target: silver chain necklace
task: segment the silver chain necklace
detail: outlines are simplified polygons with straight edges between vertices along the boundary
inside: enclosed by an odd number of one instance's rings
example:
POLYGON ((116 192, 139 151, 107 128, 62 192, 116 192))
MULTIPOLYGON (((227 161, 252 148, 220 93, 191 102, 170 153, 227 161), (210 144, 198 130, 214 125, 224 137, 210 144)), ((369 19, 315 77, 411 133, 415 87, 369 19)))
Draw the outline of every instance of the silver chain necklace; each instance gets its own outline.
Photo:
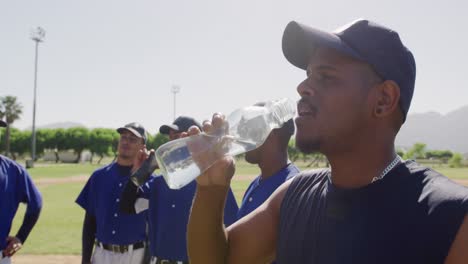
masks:
POLYGON ((388 173, 389 172, 398 164, 402 161, 401 157, 397 154, 393 161, 384 169, 380 175, 373 178, 371 182, 372 183, 379 180, 383 179, 388 173))

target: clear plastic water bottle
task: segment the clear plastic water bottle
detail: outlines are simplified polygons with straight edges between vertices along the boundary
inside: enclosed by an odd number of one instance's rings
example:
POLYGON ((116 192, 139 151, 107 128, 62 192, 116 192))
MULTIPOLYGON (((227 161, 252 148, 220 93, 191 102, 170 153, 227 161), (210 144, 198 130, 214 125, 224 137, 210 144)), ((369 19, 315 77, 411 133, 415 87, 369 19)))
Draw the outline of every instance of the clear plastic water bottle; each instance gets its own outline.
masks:
POLYGON ((264 106, 249 106, 235 110, 226 118, 228 126, 213 134, 200 133, 199 135, 183 138, 171 141, 159 147, 156 151, 156 158, 164 178, 171 189, 179 189, 188 184, 222 157, 228 155, 233 156, 250 151, 262 145, 272 130, 280 127, 286 122, 295 116, 296 108, 296 101, 285 98, 278 100, 266 102, 264 106))

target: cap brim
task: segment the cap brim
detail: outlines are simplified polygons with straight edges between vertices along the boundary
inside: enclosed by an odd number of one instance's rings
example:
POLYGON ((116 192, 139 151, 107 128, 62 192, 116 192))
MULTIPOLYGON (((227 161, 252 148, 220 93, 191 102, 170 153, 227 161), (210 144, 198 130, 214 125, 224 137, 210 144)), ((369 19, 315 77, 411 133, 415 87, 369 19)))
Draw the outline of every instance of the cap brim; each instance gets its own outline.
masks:
POLYGON ((5 121, 1 120, 0 121, 0 127, 6 127, 7 125, 7 123, 5 121))
POLYGON ((179 127, 176 125, 173 124, 169 125, 162 125, 159 130, 159 131, 161 134, 165 134, 168 135, 171 129, 177 131, 179 131, 179 127))
POLYGON ((309 63, 310 59, 317 47, 325 47, 333 49, 345 55, 348 55, 357 59, 361 59, 358 53, 344 42, 335 34, 323 31, 303 25, 292 20, 286 27, 282 39, 282 47, 284 55, 289 62, 299 68, 306 70, 309 63))
POLYGON ((120 135, 123 131, 128 131, 130 132, 139 138, 143 138, 143 135, 142 135, 137 131, 134 129, 130 127, 120 127, 122 128, 118 128, 117 131, 120 135))

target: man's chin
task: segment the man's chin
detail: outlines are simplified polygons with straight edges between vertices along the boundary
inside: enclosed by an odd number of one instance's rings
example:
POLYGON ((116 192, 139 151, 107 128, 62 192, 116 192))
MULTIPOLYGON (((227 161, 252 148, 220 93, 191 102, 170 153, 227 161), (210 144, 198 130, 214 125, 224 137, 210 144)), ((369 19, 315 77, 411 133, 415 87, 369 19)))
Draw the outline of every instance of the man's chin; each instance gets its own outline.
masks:
POLYGON ((131 156, 123 153, 118 155, 119 159, 127 161, 131 160, 131 156))
POLYGON ((304 140, 296 139, 296 147, 302 152, 306 154, 310 154, 319 151, 320 147, 320 145, 318 141, 308 141, 304 140))

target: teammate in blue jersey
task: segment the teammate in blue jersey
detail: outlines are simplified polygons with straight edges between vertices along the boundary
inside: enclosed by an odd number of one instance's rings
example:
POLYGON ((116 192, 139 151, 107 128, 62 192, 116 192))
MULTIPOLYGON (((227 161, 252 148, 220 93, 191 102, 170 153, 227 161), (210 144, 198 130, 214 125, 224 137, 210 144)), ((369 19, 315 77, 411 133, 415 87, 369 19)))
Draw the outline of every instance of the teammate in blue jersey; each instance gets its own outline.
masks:
POLYGON ((144 127, 134 122, 117 129, 120 134, 118 146, 118 155, 116 161, 95 171, 91 176, 76 200, 79 205, 86 211, 83 225, 82 244, 82 263, 105 264, 139 264, 143 262, 146 244, 146 214, 130 215, 121 214, 119 207, 121 194, 129 178, 132 166, 138 152, 145 148, 147 138, 144 127), (93 254, 93 246, 95 249, 93 254))
MULTIPOLYGON (((188 228, 188 248, 191 264, 224 263, 264 263, 274 260, 279 264, 292 263, 336 264, 343 263, 378 264, 466 264, 468 259, 468 188, 460 185, 431 169, 411 161, 404 161, 396 154, 394 141, 401 127, 405 123, 413 95, 416 76, 416 63, 411 51, 404 45, 396 31, 368 20, 358 19, 330 33, 291 21, 284 31, 282 42, 283 52, 287 60, 297 67, 305 71, 306 77, 296 88, 299 95, 296 140, 296 145, 304 153, 320 152, 326 156, 331 168, 301 173, 279 187, 261 206, 226 229, 222 225, 222 204, 227 194, 235 169, 232 157, 223 157, 197 178, 197 189, 192 208, 188 228)), ((217 132, 226 125, 225 117, 216 113, 212 119, 203 124, 203 131, 208 134, 217 132)), ((193 127, 187 135, 196 135, 200 132, 193 127)), ((196 156, 196 162, 203 162, 204 156, 196 156)), ((433 37, 439 37, 435 31, 433 37)))
MULTIPOLYGON (((195 181, 178 190, 173 190, 168 187, 162 176, 158 176, 150 179, 147 183, 140 188, 138 196, 149 200, 148 216, 149 222, 149 235, 151 259, 151 264, 156 264, 165 263, 169 264, 188 263, 186 235, 187 228, 187 224, 193 198, 195 194, 196 186, 195 181)), ((180 134, 187 131, 192 126, 196 126, 200 128, 200 124, 193 118, 185 116, 180 116, 171 125, 164 125, 160 127, 160 133, 169 135, 170 140, 174 140, 180 137, 180 134)), ((224 223, 227 227, 235 221, 238 207, 232 191, 229 191, 228 197, 225 203, 224 223)), ((136 204, 138 211, 145 209, 138 205, 140 200, 138 199, 136 204)), ((133 201, 134 197, 122 197, 122 200, 128 200, 133 201)))
MULTIPOLYGON (((26 170, 14 161, 4 156, 0 155, 0 264, 7 264, 11 263, 10 257, 20 250, 37 221, 39 217, 42 206, 42 199, 40 194, 26 170), (25 214, 22 225, 16 235, 12 236, 10 233, 13 219, 16 213, 19 203, 26 203, 27 205, 25 214)), ((6 122, 0 120, 0 127, 7 127, 6 122)))
MULTIPOLYGON (((248 152, 245 155, 245 159, 248 163, 257 164, 262 173, 252 181, 245 193, 239 210, 237 214, 238 220, 253 211, 268 199, 268 198, 281 184, 295 176, 300 170, 288 160, 288 144, 291 137, 294 133, 294 122, 292 118, 280 128, 273 130, 262 145, 258 148, 248 152)), ((256 106, 264 106, 264 103, 257 103, 256 106)))

